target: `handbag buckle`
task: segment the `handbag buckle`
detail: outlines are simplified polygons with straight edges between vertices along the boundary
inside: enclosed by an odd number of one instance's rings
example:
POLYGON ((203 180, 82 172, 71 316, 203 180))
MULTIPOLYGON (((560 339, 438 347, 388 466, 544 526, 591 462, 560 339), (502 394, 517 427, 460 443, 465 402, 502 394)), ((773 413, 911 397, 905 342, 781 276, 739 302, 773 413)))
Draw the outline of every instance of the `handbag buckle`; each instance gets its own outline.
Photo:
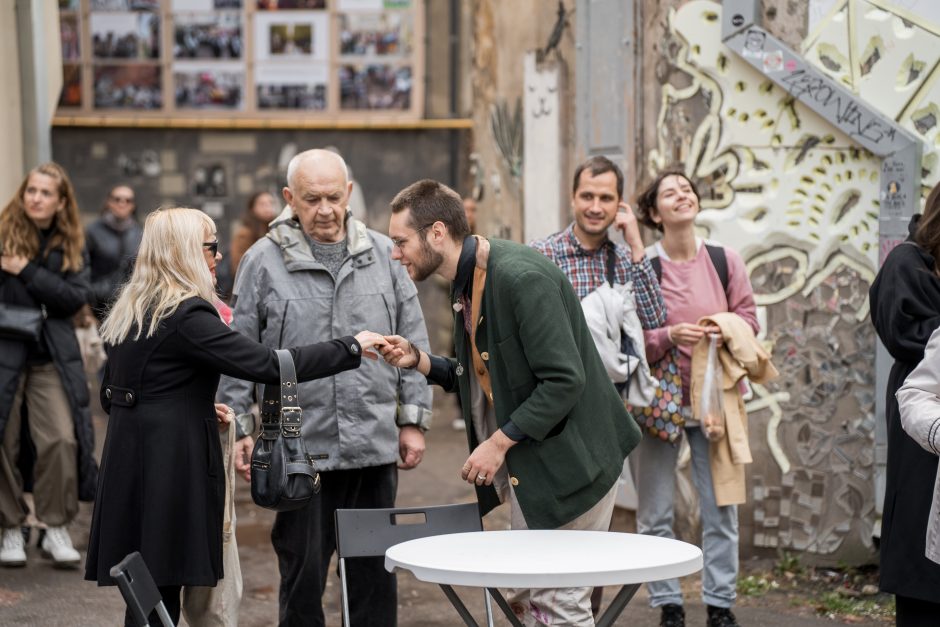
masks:
POLYGON ((281 418, 280 422, 281 432, 284 437, 299 437, 301 434, 301 428, 302 408, 298 407, 282 407, 281 412, 281 418))

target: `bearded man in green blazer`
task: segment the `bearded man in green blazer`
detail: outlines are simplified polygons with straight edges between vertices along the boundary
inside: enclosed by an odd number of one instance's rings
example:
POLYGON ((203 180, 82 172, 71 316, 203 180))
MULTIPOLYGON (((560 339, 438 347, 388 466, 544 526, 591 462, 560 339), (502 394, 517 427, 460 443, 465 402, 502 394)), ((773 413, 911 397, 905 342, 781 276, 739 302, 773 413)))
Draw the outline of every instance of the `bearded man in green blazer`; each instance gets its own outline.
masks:
MULTIPOLYGON (((639 441, 640 431, 608 377, 583 316, 580 302, 565 274, 554 263, 528 247, 507 241, 471 236, 459 195, 439 182, 424 179, 402 190, 393 200, 389 233, 393 243, 392 258, 400 261, 414 281, 421 281, 436 273, 452 282, 455 359, 429 355, 401 336, 390 336, 382 356, 400 368, 417 368, 431 382, 459 395, 471 452, 460 472, 463 479, 475 485, 482 515, 504 501, 510 502, 512 528, 608 530, 623 460, 639 441)), ((527 598, 517 598, 513 609, 527 617, 551 617, 550 624, 593 625, 588 588, 531 591, 527 598)))

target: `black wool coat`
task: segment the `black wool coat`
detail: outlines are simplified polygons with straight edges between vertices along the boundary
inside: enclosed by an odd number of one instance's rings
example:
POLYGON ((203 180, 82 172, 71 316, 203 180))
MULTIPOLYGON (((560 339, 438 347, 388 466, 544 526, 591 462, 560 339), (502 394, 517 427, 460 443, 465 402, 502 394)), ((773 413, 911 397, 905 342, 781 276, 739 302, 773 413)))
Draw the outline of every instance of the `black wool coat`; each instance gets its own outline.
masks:
MULTIPOLYGON (((224 324, 213 306, 204 299, 193 297, 182 302, 176 311, 162 322, 152 337, 133 340, 133 334, 119 345, 107 347, 108 358, 100 402, 110 415, 86 561, 86 579, 113 586, 109 569, 131 552, 139 550, 157 585, 214 586, 222 576, 222 539, 225 478, 214 402, 220 374, 271 384, 280 383, 276 352, 247 338, 224 324)), ((291 349, 299 382, 315 379, 358 367, 361 349, 353 337, 348 337, 291 349)))
MULTIPOLYGON (((0 302, 30 307, 45 307, 47 316, 43 324, 42 341, 51 358, 62 381, 71 412, 78 448, 77 456, 79 499, 83 501, 94 501, 97 478, 97 466, 94 456, 94 436, 89 407, 89 393, 78 341, 74 329, 72 318, 87 301, 90 293, 87 264, 78 272, 62 272, 63 250, 58 248, 50 250, 47 256, 37 256, 16 276, 0 271, 0 302)), ((0 338, 0 436, 4 431, 9 420, 13 401, 20 377, 25 369, 29 348, 26 342, 0 338)))
MULTIPOLYGON (((933 494, 934 479, 938 468, 938 457, 926 451, 903 430, 895 394, 923 357, 925 347, 933 331, 940 326, 940 279, 935 272, 935 260, 929 253, 908 240, 890 252, 870 289, 871 318, 879 337, 895 361, 890 372, 886 393, 886 414, 888 445, 885 496, 880 545, 880 586, 883 591, 936 603, 940 602, 940 565, 925 558, 926 530, 933 494)), ((915 216, 911 223, 912 233, 919 216, 915 216)))

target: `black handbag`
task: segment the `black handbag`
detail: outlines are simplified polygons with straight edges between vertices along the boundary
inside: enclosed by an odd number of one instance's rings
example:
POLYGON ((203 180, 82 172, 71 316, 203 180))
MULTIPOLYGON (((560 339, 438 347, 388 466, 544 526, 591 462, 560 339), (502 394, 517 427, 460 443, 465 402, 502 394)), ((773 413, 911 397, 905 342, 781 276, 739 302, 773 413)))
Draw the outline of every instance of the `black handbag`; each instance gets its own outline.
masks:
POLYGON ((39 342, 43 321, 45 317, 45 308, 28 307, 9 303, 0 303, 0 338, 12 340, 39 342))
POLYGON ((290 352, 286 350, 277 350, 281 381, 280 386, 265 385, 261 409, 261 434, 252 452, 251 465, 251 494, 254 502, 259 506, 277 511, 288 511, 303 508, 320 489, 320 477, 313 459, 307 454, 301 431, 302 415, 298 394, 296 372, 290 352))

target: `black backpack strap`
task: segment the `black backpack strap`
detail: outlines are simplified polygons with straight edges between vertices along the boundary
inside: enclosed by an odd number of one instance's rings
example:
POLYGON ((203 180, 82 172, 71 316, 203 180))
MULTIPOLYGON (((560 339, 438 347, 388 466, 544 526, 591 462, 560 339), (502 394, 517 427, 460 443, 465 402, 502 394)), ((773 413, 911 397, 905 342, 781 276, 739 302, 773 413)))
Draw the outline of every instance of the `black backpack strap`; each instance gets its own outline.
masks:
POLYGON ((714 267, 718 275, 726 295, 727 294, 729 283, 729 270, 726 253, 723 247, 710 245, 706 243, 705 246, 714 267))
POLYGON ((607 246, 606 269, 606 279, 610 286, 613 287, 615 280, 615 266, 616 258, 615 247, 612 243, 607 246))
POLYGON ((662 279, 662 266, 660 257, 658 255, 649 258, 649 261, 654 271, 657 281, 661 283, 662 279))

